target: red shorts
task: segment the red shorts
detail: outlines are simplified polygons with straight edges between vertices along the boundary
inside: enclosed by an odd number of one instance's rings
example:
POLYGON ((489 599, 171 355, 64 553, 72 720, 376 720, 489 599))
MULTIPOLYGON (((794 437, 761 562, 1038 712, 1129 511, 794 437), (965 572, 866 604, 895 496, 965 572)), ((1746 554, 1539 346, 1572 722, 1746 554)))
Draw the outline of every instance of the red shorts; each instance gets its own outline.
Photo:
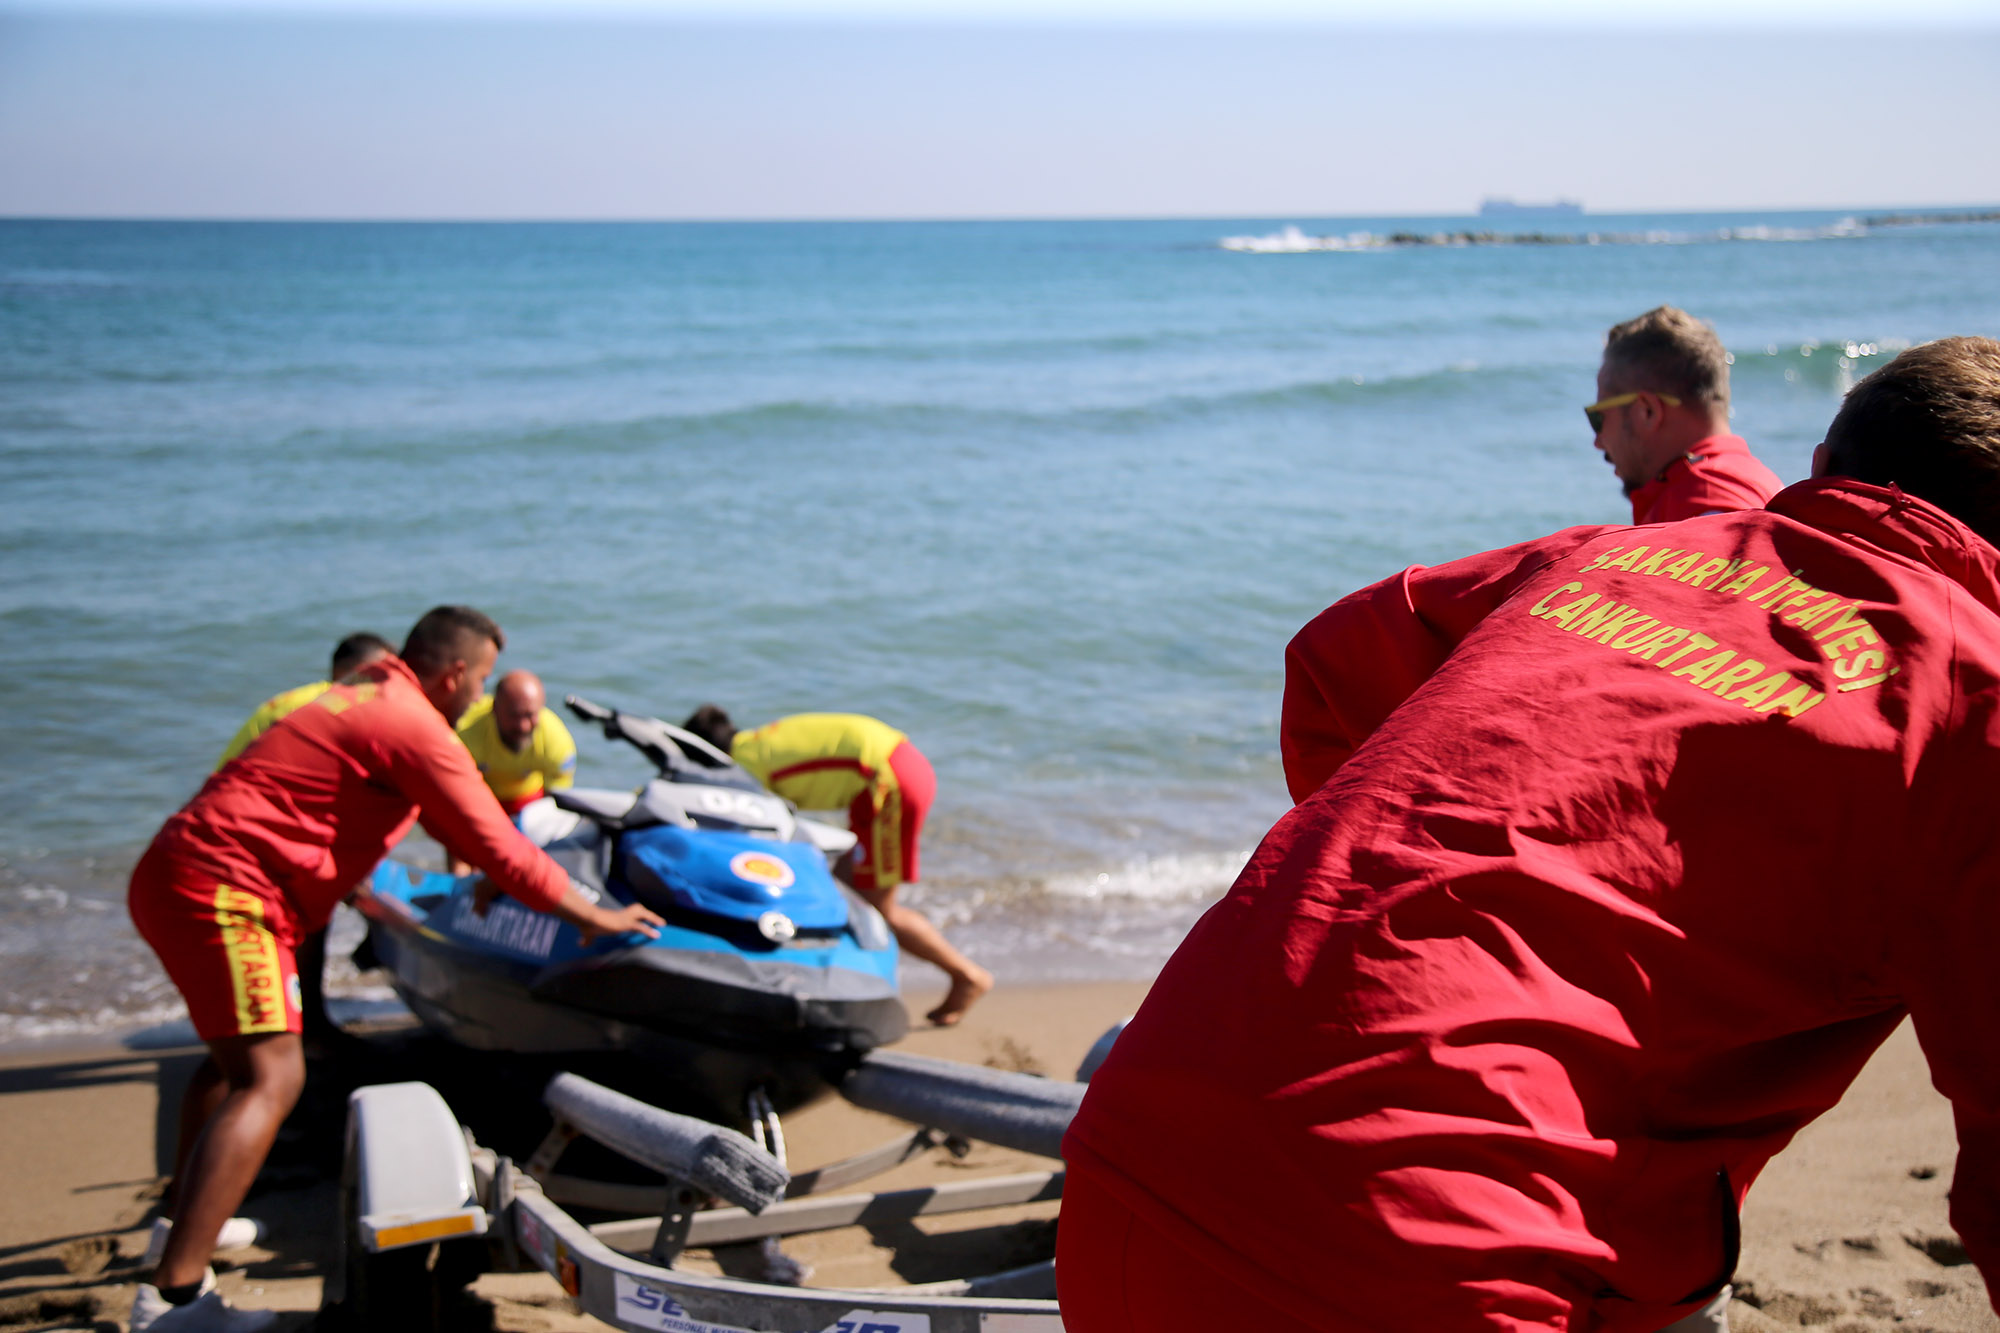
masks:
POLYGON ((1070 1333, 1200 1333, 1220 1329, 1256 1330, 1260 1333, 1313 1333, 1310 1326, 1220 1271, 1134 1215, 1126 1206, 1073 1164, 1066 1174, 1058 1238, 1057 1281, 1063 1327, 1070 1333))
POLYGON ((185 1000, 198 1035, 205 1041, 244 1035, 301 1031, 300 989, 294 957, 295 931, 289 912, 273 912, 265 899, 221 880, 214 871, 186 862, 156 841, 133 871, 127 903, 136 928, 155 953, 185 1000))
POLYGON ((853 874, 855 888, 867 890, 888 889, 919 879, 919 833, 937 788, 933 768, 920 751, 906 740, 898 743, 889 756, 889 767, 896 780, 877 807, 872 789, 865 789, 849 806, 850 827, 857 837, 853 874))

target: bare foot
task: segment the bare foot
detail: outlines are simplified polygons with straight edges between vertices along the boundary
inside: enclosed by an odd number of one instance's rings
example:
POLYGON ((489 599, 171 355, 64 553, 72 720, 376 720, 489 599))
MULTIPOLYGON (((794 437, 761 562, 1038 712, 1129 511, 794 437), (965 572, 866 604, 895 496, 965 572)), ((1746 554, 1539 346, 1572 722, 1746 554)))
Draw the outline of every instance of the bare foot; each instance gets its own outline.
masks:
POLYGON ((991 973, 975 966, 968 975, 955 978, 943 1002, 927 1014, 927 1020, 935 1026, 948 1027, 957 1024, 972 1004, 992 989, 994 982, 991 973))

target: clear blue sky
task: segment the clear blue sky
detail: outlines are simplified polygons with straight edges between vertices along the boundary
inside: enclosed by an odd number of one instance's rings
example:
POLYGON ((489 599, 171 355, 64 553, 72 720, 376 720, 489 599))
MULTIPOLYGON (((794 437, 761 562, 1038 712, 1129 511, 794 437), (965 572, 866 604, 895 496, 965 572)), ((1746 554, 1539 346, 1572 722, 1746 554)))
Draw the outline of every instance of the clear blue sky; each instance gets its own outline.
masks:
POLYGON ((1889 9, 1842 0, 1640 0, 1612 11, 1576 0, 1496 5, 1443 0, 1359 0, 1062 0, 751 1, 723 16, 690 0, 608 0, 556 10, 524 0, 434 0, 419 14, 406 4, 251 0, 206 9, 128 0, 123 8, 84 3, 0 6, 0 215, 377 218, 658 218, 1214 216, 1280 217, 1471 212, 1485 195, 1581 198, 1593 212, 2000 203, 2000 6, 1923 0, 1889 9))

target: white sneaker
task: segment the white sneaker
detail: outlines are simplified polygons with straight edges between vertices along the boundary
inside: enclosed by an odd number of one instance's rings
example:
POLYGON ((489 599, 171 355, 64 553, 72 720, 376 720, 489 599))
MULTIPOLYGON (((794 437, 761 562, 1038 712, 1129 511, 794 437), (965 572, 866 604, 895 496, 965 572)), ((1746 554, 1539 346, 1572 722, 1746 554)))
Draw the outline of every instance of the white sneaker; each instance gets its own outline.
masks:
MULTIPOLYGON (((218 1252, 247 1248, 258 1243, 265 1235, 266 1229, 261 1221, 245 1217, 231 1217, 226 1220, 220 1230, 214 1248, 218 1252)), ((169 1218, 157 1218, 153 1225, 142 1264, 146 1266, 156 1265, 162 1256, 173 1224, 169 1218)))
POLYGON ((169 1305, 152 1284, 141 1284, 136 1295, 129 1325, 130 1333, 259 1333, 274 1327, 281 1316, 275 1311, 240 1310, 228 1305, 212 1287, 194 1301, 182 1306, 169 1305))
MULTIPOLYGON (((133 1331, 150 1327, 160 1316, 175 1307, 168 1303, 153 1283, 141 1283, 135 1295, 130 1324, 133 1331)), ((212 1268, 205 1268, 198 1292, 198 1297, 207 1295, 216 1289, 216 1276, 212 1268)))

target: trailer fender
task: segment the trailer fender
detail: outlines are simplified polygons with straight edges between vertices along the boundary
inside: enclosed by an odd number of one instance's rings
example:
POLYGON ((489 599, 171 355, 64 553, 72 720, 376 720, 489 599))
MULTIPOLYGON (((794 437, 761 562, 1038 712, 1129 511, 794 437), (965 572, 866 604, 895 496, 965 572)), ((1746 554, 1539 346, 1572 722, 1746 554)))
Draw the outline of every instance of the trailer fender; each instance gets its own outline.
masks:
POLYGON ((346 1163, 354 1192, 355 1238, 371 1253, 487 1233, 490 1217, 479 1204, 466 1136, 444 1100, 428 1083, 410 1082, 361 1087, 349 1095, 346 1163))

